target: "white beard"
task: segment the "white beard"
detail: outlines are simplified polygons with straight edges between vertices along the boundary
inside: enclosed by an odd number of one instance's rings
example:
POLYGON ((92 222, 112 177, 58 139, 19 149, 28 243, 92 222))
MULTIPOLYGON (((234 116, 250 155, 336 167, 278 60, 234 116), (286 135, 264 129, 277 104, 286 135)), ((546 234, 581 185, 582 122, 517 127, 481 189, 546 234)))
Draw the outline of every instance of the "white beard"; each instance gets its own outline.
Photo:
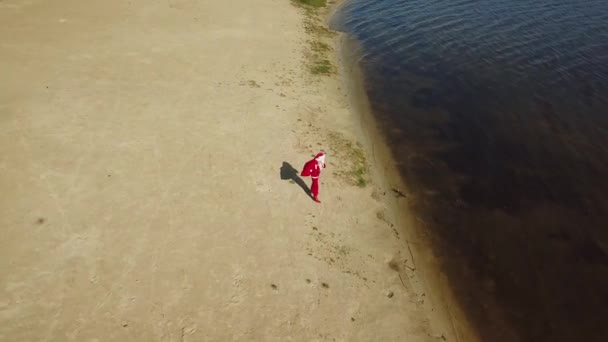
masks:
POLYGON ((316 159, 319 166, 319 167, 323 168, 323 167, 325 164, 325 156, 321 156, 316 159))

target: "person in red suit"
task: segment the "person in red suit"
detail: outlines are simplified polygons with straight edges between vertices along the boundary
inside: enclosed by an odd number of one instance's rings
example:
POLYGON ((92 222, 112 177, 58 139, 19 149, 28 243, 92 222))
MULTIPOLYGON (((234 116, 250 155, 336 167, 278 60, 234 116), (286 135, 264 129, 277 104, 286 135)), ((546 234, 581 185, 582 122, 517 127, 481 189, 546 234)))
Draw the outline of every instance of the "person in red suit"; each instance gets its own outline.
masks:
POLYGON ((326 167, 325 160, 325 152, 319 152, 314 158, 306 163, 301 174, 303 176, 311 176, 312 181, 311 190, 311 194, 315 202, 321 203, 318 197, 319 191, 319 185, 318 181, 321 173, 321 170, 326 167))

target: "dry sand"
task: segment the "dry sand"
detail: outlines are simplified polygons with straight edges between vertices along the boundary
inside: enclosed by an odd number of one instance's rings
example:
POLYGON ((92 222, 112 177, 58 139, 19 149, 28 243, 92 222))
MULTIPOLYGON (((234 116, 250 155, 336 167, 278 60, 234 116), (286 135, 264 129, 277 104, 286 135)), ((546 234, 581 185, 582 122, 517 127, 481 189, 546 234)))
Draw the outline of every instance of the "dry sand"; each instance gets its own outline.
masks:
POLYGON ((340 77, 312 77, 306 67, 306 33, 303 27, 304 12, 286 0, 164 1, 0 0, 0 211, 0 341, 457 341, 452 322, 440 296, 428 292, 413 258, 393 208, 395 199, 376 165, 374 182, 361 189, 340 176, 343 141, 365 141, 340 77), (321 178, 321 206, 310 200, 299 186, 279 177, 284 161, 298 169, 321 147, 329 152, 327 168, 321 178))

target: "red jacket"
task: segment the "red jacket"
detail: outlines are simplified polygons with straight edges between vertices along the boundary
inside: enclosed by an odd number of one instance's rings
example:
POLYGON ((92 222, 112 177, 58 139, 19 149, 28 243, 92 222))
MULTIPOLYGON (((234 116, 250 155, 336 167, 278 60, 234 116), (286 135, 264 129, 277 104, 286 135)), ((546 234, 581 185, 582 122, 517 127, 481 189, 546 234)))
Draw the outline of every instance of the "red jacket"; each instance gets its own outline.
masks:
MULTIPOLYGON (((316 159, 312 159, 305 164, 303 169, 301 173, 302 176, 310 176, 313 178, 319 178, 321 171, 321 167, 320 167, 318 162, 316 159)), ((326 168, 325 164, 323 164, 322 168, 326 168)))

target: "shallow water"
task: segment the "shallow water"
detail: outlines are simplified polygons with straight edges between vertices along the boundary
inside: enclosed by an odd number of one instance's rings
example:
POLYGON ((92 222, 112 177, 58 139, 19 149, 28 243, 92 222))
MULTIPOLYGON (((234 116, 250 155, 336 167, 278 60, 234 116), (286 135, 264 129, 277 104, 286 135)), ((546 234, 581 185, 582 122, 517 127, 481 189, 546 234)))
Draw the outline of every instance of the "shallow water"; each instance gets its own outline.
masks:
POLYGON ((608 340, 608 251, 608 2, 565 0, 351 0, 337 15, 338 28, 354 36, 363 48, 361 64, 371 107, 387 139, 399 168, 412 194, 410 204, 435 240, 435 252, 441 256, 449 281, 470 318, 486 341, 539 341, 608 340))

